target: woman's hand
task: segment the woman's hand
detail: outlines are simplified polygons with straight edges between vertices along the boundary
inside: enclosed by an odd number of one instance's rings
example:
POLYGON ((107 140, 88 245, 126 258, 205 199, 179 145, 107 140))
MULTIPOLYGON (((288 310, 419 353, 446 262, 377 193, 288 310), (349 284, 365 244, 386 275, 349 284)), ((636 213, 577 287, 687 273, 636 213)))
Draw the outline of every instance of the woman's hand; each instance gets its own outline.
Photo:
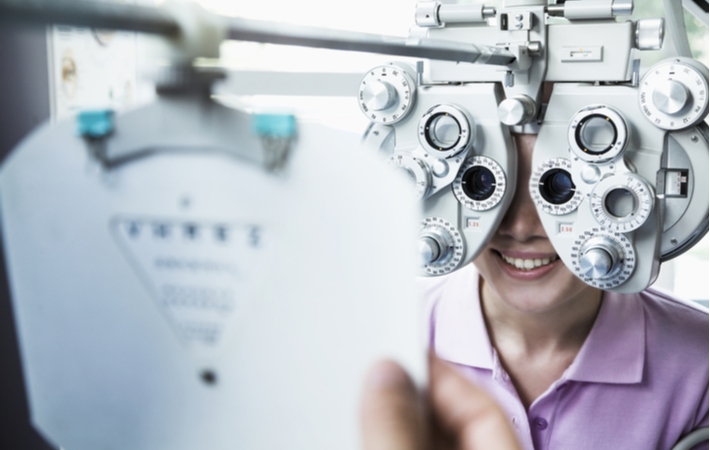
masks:
POLYGON ((466 380, 461 374, 441 360, 432 356, 429 361, 430 379, 429 391, 423 395, 419 393, 407 373, 393 361, 380 361, 371 370, 367 378, 361 406, 362 441, 364 450, 520 450, 519 445, 504 413, 489 395, 466 380))

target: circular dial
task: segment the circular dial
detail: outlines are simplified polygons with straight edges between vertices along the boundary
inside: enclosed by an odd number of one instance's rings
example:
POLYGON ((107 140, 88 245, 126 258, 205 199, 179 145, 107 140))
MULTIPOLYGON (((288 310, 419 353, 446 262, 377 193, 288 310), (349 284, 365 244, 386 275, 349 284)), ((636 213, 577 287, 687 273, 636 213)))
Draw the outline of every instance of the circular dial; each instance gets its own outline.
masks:
POLYGON ((416 90, 416 85, 413 78, 405 67, 390 63, 389 65, 375 67, 364 76, 361 82, 358 96, 360 108, 367 118, 374 122, 388 124, 393 124, 403 119, 413 107, 416 90))
POLYGON ((464 256, 464 244, 462 236, 456 227, 449 222, 441 218, 433 217, 428 217, 421 222, 422 227, 420 231, 419 240, 419 247, 422 266, 426 273, 432 275, 440 275, 448 273, 457 268, 464 256))
POLYGON ((642 179, 636 175, 628 173, 605 178, 597 184, 592 191, 590 199, 590 205, 593 214, 599 224, 613 231, 622 232, 630 232, 642 226, 648 218, 654 206, 654 193, 651 187, 642 179))
POLYGON ((619 155, 625 146, 628 138, 628 130, 625 122, 621 115, 612 108, 605 105, 595 105, 584 108, 576 113, 569 125, 568 134, 568 142, 573 153, 585 162, 600 163, 608 161, 619 155))
POLYGON ((623 234, 603 228, 596 228, 585 232, 576 239, 572 248, 572 268, 574 273, 587 284, 602 289, 614 288, 626 282, 635 269, 635 254, 632 244, 623 234))
POLYGON ((708 107, 708 75, 707 68, 695 60, 688 58, 674 58, 659 63, 651 68, 645 75, 641 82, 639 90, 639 104, 646 118, 653 124, 659 128, 669 130, 676 130, 685 128, 695 125, 703 119, 707 113, 708 107))
POLYGON ((583 198, 582 192, 578 191, 572 179, 571 173, 572 169, 571 162, 565 158, 553 158, 542 163, 534 170, 530 180, 530 190, 531 196, 538 209, 552 215, 564 215, 576 210, 583 198))
POLYGON ((466 114, 456 107, 451 105, 437 105, 426 112, 419 121, 419 140, 424 149, 432 156, 442 159, 451 157, 465 150, 473 139, 472 135, 472 128, 466 114))
POLYGON ((392 166, 405 170, 412 180, 415 188, 415 198, 418 200, 425 198, 429 192, 431 187, 431 174, 427 166, 420 159, 405 153, 400 153, 391 156, 389 160, 392 166))
POLYGON ((453 192, 459 202, 469 209, 476 211, 483 211, 491 209, 499 203, 503 197, 506 190, 506 177, 504 171, 497 162, 490 158, 483 156, 474 156, 466 160, 460 169, 452 185, 453 192))

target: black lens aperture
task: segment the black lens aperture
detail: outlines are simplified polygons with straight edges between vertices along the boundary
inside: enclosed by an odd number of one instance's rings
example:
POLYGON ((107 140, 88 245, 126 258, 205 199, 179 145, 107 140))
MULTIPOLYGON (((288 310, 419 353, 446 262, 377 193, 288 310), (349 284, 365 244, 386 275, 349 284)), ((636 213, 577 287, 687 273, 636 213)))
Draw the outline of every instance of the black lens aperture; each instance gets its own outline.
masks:
POLYGON ((560 205, 565 203, 572 199, 576 191, 576 187, 571 178, 571 175, 566 170, 560 169, 553 169, 544 173, 541 178, 539 187, 540 193, 545 200, 551 204, 560 205))
POLYGON ((483 166, 473 166, 465 171, 462 177, 462 188, 465 194, 470 198, 476 201, 482 201, 491 197, 495 191, 496 187, 496 182, 494 174, 487 168, 483 166))

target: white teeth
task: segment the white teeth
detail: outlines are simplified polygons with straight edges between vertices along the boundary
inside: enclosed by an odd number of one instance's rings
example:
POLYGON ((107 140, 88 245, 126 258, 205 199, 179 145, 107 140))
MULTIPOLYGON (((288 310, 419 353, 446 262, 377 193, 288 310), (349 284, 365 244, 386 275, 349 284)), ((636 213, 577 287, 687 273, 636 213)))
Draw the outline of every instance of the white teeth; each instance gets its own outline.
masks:
POLYGON ((547 265, 556 260, 557 256, 551 258, 533 259, 528 259, 514 258, 503 255, 502 256, 505 262, 516 267, 517 269, 531 270, 535 268, 547 265))

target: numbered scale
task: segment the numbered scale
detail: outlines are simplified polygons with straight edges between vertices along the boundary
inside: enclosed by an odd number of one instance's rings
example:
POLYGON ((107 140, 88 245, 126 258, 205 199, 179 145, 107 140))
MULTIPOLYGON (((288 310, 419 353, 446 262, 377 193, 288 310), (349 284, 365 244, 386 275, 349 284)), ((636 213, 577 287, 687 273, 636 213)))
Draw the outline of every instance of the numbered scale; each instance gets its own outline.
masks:
POLYGON ((434 274, 439 275, 448 273, 456 269, 459 265, 464 255, 464 241, 458 229, 448 221, 444 219, 435 217, 428 217, 421 222, 421 228, 419 240, 420 253, 425 271, 429 274, 434 274))
POLYGON ((572 180, 572 166, 569 159, 557 157, 547 160, 538 166, 533 172, 529 186, 532 199, 538 208, 551 215, 563 215, 568 214, 576 210, 583 199, 583 194, 576 187, 572 180))
POLYGON ((430 190, 432 183, 431 178, 431 173, 428 167, 418 158, 412 155, 404 153, 398 153, 390 157, 389 161, 392 166, 404 170, 410 176, 414 184, 414 196, 416 200, 421 200, 426 197, 430 190))
POLYGON ((575 274, 586 283, 600 289, 610 289, 621 285, 633 274, 635 267, 635 254, 632 244, 623 234, 603 228, 594 228, 579 235, 572 248, 572 268, 575 274))
POLYGON ((452 186, 455 197, 467 208, 476 211, 484 211, 495 207, 502 199, 506 189, 506 177, 501 167, 493 159, 483 156, 475 156, 468 159, 461 168, 452 186))
POLYGON ((388 124, 393 124, 405 118, 411 110, 414 103, 416 92, 416 84, 407 67, 394 63, 376 67, 366 74, 361 82, 358 94, 360 110, 373 122, 388 124))
POLYGON ((590 203, 593 215, 599 224, 613 231, 626 233, 637 229, 643 225, 650 215, 654 205, 654 192, 643 179, 636 175, 629 173, 622 175, 608 177, 597 184, 591 194, 590 203))
POLYGON ((698 62, 690 58, 680 57, 663 61, 651 68, 646 74, 641 82, 639 94, 639 105, 645 116, 650 122, 661 129, 676 130, 683 129, 697 124, 706 116, 708 107, 708 69, 698 62))

